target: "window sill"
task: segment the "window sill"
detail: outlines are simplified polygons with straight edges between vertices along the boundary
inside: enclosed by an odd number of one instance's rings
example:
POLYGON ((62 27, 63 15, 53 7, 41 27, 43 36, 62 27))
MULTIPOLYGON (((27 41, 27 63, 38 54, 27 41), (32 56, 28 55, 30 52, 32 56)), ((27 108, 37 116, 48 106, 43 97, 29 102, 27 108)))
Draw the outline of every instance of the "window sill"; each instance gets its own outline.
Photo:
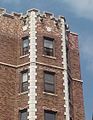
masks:
POLYGON ((26 57, 30 55, 28 54, 20 56, 20 59, 26 57))
POLYGON ((43 92, 43 94, 53 96, 57 96, 57 94, 50 93, 46 92, 43 92))
POLYGON ((28 91, 24 91, 26 92, 21 92, 17 95, 21 95, 28 94, 28 91))
POLYGON ((52 59, 56 59, 57 58, 53 56, 43 55, 41 56, 52 59))

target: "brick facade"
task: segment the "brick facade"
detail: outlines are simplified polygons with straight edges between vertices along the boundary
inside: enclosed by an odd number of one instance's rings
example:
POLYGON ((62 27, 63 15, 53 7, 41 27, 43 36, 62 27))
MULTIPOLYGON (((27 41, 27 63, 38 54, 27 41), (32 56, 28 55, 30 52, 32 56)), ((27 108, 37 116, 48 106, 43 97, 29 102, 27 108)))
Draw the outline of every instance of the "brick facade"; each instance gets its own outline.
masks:
MULTIPOLYGON (((57 19, 50 13, 46 13, 42 14, 38 12, 39 11, 33 9, 33 10, 28 11, 26 15, 22 15, 17 13, 15 13, 11 15, 7 13, 3 13, 5 12, 2 8, 0 11, 1 16, 0 17, 0 120, 19 120, 19 110, 21 110, 25 108, 29 109, 28 112, 29 120, 44 120, 44 110, 46 110, 53 111, 57 113, 56 118, 58 120, 84 120, 84 113, 83 96, 82 83, 80 69, 79 53, 78 42, 78 35, 69 31, 68 30, 64 17, 59 17, 61 18, 57 19), (31 118, 29 115, 31 111, 29 102, 31 102, 29 96, 31 91, 30 86, 31 82, 28 86, 29 86, 29 90, 25 92, 21 92, 20 88, 21 86, 21 78, 22 80, 21 72, 28 69, 29 73, 29 77, 28 78, 30 83, 30 81, 32 76, 30 76, 31 70, 31 69, 35 63, 36 66, 35 71, 36 79, 35 77, 36 81, 35 86, 33 86, 33 91, 34 89, 36 94, 35 101, 32 101, 31 105, 35 105, 36 109, 36 110, 33 115, 35 117, 31 118), (32 37, 34 38, 36 43, 32 43, 36 48, 35 47, 36 59, 35 57, 36 63, 32 62, 30 57, 32 54, 34 52, 29 50, 29 53, 25 55, 22 55, 22 37, 29 36, 30 41, 30 37, 33 36, 33 33, 29 33, 31 28, 29 26, 32 18, 30 18, 30 14, 31 12, 35 13, 36 17, 35 18, 36 22, 35 27, 35 37, 32 37), (55 93, 49 93, 44 91, 44 71, 49 71, 55 73, 55 93), (50 56, 44 55, 44 37, 54 38, 54 56, 50 56), (71 86, 65 85, 69 81, 65 82, 64 81, 64 71, 68 74, 67 75, 67 79, 69 75, 71 78, 71 86), (67 70, 64 70, 64 66, 63 59, 62 55, 66 55, 66 56, 67 61, 66 66, 67 64, 67 70), (64 50, 63 49, 63 40, 62 42, 63 35, 68 38, 63 39, 66 41, 66 54, 64 50), (66 33, 62 34, 63 30, 62 26, 61 19, 64 20, 65 26, 64 24, 65 32, 66 33), (70 100, 65 98, 65 97, 69 98, 68 95, 71 94, 71 98, 70 100), (27 19, 25 27, 24 25, 24 19, 27 19), (69 115, 65 110, 68 109, 69 113, 69 115), (67 87, 70 87, 70 93, 67 87), (69 106, 65 105, 67 101, 69 106)), ((31 42, 28 44, 31 45, 31 42)), ((32 17, 34 16, 32 13, 32 17)))

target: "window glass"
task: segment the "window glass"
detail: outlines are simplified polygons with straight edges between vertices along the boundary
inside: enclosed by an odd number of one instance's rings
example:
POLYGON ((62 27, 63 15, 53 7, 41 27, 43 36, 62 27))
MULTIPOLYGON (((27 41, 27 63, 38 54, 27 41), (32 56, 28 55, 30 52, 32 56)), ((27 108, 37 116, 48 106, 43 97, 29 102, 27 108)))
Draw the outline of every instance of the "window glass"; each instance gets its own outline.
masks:
POLYGON ((25 71, 22 75, 22 82, 26 82, 28 79, 28 73, 26 72, 25 71))
POLYGON ((53 56, 54 54, 54 39, 52 38, 44 37, 44 54, 49 56, 53 56))
POLYGON ((24 71, 21 72, 22 76, 21 88, 21 92, 24 92, 28 90, 28 70, 24 71))
POLYGON ((23 110, 21 110, 20 113, 20 120, 27 120, 27 109, 23 110))
POLYGON ((54 92, 54 85, 50 84, 45 84, 45 91, 50 92, 54 92))
POLYGON ((45 111, 45 120, 56 120, 56 112, 50 111, 45 111))
POLYGON ((29 43, 28 37, 27 39, 24 39, 23 41, 23 45, 24 49, 26 47, 28 47, 29 43))
POLYGON ((44 74, 44 91, 54 93, 55 91, 55 82, 54 84, 55 80, 54 82, 55 77, 54 79, 55 74, 54 73, 45 71, 44 74))
POLYGON ((29 53, 29 40, 27 35, 26 37, 24 37, 22 38, 23 42, 23 45, 22 48, 23 46, 22 51, 23 53, 21 54, 25 55, 29 53))
POLYGON ((45 38, 44 43, 44 47, 49 48, 53 48, 53 40, 46 40, 45 38))
POLYGON ((54 83, 54 75, 50 73, 47 73, 46 71, 45 76, 45 82, 50 83, 54 83))

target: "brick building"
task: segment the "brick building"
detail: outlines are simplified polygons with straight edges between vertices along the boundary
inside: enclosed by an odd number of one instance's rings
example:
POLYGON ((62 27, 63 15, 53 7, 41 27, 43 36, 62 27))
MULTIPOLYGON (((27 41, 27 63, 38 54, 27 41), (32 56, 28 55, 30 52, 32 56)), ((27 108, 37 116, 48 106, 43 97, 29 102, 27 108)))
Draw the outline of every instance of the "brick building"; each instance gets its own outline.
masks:
POLYGON ((78 35, 70 31, 66 22, 65 18, 61 15, 59 18, 55 18, 53 14, 47 12, 43 13, 35 9, 30 10, 25 14, 13 13, 11 14, 7 13, 5 9, 0 9, 0 120, 58 120, 84 120, 84 113, 82 83, 80 71, 79 51, 78 44, 78 35))

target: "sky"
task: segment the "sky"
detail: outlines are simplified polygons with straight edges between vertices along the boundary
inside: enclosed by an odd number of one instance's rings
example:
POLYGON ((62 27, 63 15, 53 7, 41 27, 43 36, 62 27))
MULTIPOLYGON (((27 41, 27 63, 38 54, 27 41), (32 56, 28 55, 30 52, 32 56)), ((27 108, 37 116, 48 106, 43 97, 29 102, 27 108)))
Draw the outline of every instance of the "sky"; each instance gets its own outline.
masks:
POLYGON ((61 15, 65 17, 69 26, 71 30, 71 31, 75 32, 79 34, 79 38, 80 56, 81 65, 82 79, 84 82, 83 81, 84 98, 85 112, 86 120, 91 120, 93 111, 93 89, 92 91, 93 85, 93 52, 92 54, 93 46, 93 9, 93 0, 0 0, 0 7, 6 8, 8 12, 14 11, 22 13, 23 11, 25 14, 26 10, 33 8, 36 8, 42 11, 48 11, 53 13, 57 16, 61 15))

